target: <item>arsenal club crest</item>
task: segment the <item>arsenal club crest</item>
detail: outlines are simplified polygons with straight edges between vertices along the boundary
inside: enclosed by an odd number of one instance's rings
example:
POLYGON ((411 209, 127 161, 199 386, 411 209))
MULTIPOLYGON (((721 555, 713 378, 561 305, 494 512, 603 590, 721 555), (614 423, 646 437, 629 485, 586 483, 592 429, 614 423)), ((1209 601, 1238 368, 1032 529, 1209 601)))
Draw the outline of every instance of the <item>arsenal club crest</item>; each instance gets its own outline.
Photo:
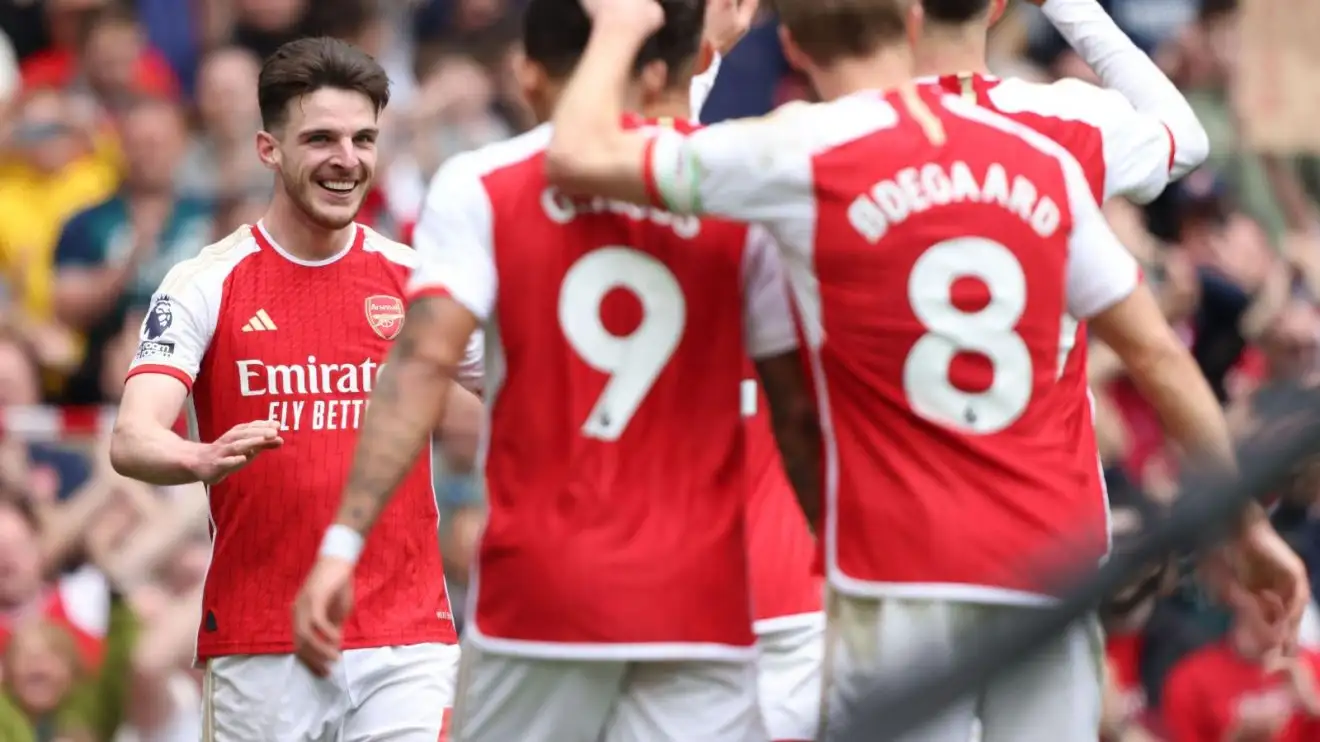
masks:
POLYGON ((404 305, 402 299, 392 296, 376 295, 368 297, 365 301, 365 311, 367 320, 372 329, 383 339, 392 340, 398 335, 402 328, 404 320, 404 305))

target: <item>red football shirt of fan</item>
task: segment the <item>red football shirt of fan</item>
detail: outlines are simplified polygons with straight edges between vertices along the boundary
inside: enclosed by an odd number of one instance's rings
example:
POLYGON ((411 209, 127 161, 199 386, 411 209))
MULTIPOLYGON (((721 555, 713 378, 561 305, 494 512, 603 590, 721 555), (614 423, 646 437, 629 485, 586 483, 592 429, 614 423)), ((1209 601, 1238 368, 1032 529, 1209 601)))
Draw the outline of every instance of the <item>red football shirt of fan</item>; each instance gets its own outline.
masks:
POLYGON ((467 307, 485 326, 484 387, 490 418, 484 466, 490 513, 475 562, 468 630, 475 644, 499 653, 542 657, 636 659, 734 659, 754 656, 747 550, 747 464, 739 395, 747 357, 773 356, 796 348, 782 273, 765 233, 729 221, 701 220, 599 199, 573 199, 547 185, 543 153, 551 131, 545 125, 519 137, 452 158, 436 175, 413 239, 422 261, 411 285, 414 295, 445 294, 467 307))
POLYGON ((1097 560, 1107 551, 1107 509, 1093 456, 1085 462, 1053 399, 1067 354, 1064 316, 1086 319, 1128 296, 1138 283, 1137 264, 1106 226, 1080 165, 1064 149, 1029 128, 955 97, 927 90, 917 97, 866 91, 830 103, 789 106, 764 119, 715 125, 687 135, 664 131, 648 148, 650 184, 673 212, 715 215, 763 224, 781 248, 812 363, 825 447, 825 566, 832 587, 853 595, 1018 604, 1042 602, 1041 563, 1064 547, 1097 560))
MULTIPOLYGON (((212 441, 235 425, 261 419, 280 421, 284 446, 258 455, 250 465, 209 488, 214 548, 205 584, 198 644, 198 659, 235 654, 287 653, 293 650, 289 609, 305 574, 311 569, 323 533, 335 516, 368 397, 391 343, 402 327, 406 283, 417 258, 412 250, 358 225, 341 253, 317 263, 298 259, 280 248, 260 226, 244 227, 171 270, 162 283, 143 324, 141 344, 128 374, 167 374, 189 387, 200 441, 212 441)), ((345 649, 456 641, 443 575, 438 542, 438 517, 428 456, 415 463, 367 541, 355 575, 355 609, 344 629, 345 649)))
MULTIPOLYGON (((1285 672, 1267 672, 1259 663, 1242 658, 1227 642, 1219 642, 1200 649, 1183 659, 1173 668, 1166 682, 1161 701, 1163 722, 1170 742, 1223 742, 1252 704, 1259 710, 1266 705, 1293 709, 1276 735, 1257 738, 1269 742, 1311 742, 1320 738, 1320 718, 1308 716, 1296 700, 1285 672)), ((1298 659, 1313 678, 1320 674, 1320 655, 1303 648, 1298 659)))

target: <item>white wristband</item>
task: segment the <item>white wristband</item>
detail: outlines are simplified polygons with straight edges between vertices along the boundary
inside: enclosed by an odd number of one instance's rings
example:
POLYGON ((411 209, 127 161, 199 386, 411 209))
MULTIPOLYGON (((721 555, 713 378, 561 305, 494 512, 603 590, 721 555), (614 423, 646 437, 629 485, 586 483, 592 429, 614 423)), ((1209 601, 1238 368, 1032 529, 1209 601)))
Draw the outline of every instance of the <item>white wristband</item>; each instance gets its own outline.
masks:
POLYGON ((364 545, 364 537, 355 530, 342 524, 337 524, 330 527, 326 532, 319 551, 320 556, 340 559, 354 564, 360 555, 364 545))

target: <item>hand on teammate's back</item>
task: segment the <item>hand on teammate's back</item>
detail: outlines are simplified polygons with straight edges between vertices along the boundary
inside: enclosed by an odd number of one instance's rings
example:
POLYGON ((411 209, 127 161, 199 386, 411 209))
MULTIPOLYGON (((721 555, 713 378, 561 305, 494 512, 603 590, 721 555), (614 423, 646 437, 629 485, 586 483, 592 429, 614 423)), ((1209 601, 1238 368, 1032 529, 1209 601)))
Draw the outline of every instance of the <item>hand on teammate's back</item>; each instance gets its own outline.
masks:
POLYGON ((236 425, 219 438, 203 447, 201 459, 195 466, 195 473, 199 480, 207 484, 214 484, 247 465, 262 451, 279 447, 283 444, 279 423, 271 420, 259 420, 236 425))
POLYGON ((333 557, 321 556, 300 590, 294 605, 293 614, 295 654, 317 676, 324 677, 329 674, 330 667, 339 657, 343 625, 352 607, 352 586, 354 563, 333 557))

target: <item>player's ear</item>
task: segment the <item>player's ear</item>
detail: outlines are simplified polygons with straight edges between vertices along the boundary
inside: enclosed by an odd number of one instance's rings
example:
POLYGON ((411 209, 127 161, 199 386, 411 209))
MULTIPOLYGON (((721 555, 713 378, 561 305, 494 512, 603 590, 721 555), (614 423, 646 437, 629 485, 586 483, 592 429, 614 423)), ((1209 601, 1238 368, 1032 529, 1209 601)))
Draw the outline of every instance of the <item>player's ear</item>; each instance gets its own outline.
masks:
POLYGON ((519 50, 510 62, 518 89, 539 122, 548 119, 553 107, 548 104, 550 83, 550 77, 543 66, 529 59, 519 50))
POLYGON ((280 166, 280 151, 277 138, 272 134, 263 130, 256 133, 256 148, 258 156, 263 165, 268 169, 275 170, 280 166))
POLYGON ((778 34, 785 59, 794 70, 806 73, 811 66, 809 59, 795 42, 787 26, 781 24, 778 28, 778 34))
POLYGON ((991 4, 989 13, 988 22, 990 26, 994 26, 998 21, 1002 19, 1007 9, 1008 0, 991 0, 991 4))
POLYGON ((644 65, 638 76, 643 103, 648 104, 660 99, 669 88, 669 67, 663 60, 654 60, 644 65))

